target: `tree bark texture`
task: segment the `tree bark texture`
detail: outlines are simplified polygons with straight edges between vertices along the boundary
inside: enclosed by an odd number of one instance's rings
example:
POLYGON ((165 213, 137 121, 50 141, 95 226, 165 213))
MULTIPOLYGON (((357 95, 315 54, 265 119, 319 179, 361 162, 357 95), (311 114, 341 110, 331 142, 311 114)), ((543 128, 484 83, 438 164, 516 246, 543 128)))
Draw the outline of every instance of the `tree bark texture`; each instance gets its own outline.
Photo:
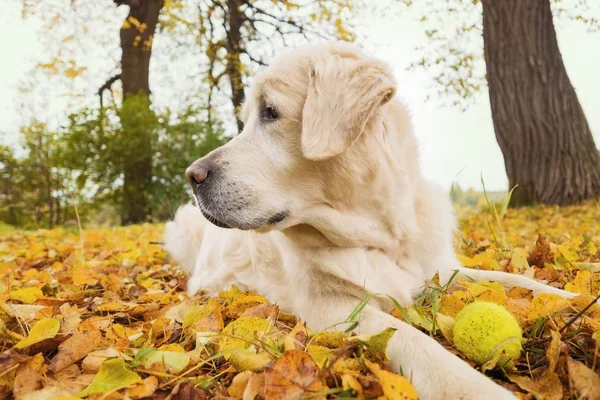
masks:
MULTIPOLYGON (((121 77, 125 103, 135 95, 149 97, 150 93, 149 82, 149 70, 151 54, 152 42, 160 13, 165 0, 115 0, 117 5, 125 4, 129 6, 129 14, 120 31, 120 38, 122 51, 121 66, 121 77)), ((131 119, 122 118, 123 132, 124 138, 123 143, 127 145, 126 153, 123 159, 124 178, 123 191, 123 200, 121 216, 122 225, 144 222, 151 212, 148 202, 148 190, 152 182, 152 146, 149 132, 144 132, 131 125, 131 119)), ((151 113, 149 100, 147 103, 147 112, 151 113)))
POLYGON ((512 205, 519 206, 534 203, 557 204, 572 204, 600 195, 600 156, 593 139, 588 123, 566 71, 558 45, 549 0, 483 0, 483 27, 484 49, 493 122, 496 137, 503 154, 510 187, 518 185, 513 194, 512 205))
POLYGON ((227 8, 228 12, 227 19, 229 29, 227 32, 227 56, 226 69, 231 87, 231 100, 234 107, 234 111, 239 132, 243 131, 243 122, 238 117, 240 109, 244 99, 244 86, 242 78, 242 64, 240 56, 242 51, 241 42, 241 29, 246 17, 241 10, 241 0, 227 0, 227 8))

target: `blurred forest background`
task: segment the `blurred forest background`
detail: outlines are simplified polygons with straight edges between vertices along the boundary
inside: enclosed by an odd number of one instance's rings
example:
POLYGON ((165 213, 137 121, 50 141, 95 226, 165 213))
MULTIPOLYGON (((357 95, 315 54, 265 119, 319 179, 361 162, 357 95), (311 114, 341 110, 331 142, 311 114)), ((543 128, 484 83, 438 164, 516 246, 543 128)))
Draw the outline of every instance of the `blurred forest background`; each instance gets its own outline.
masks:
MULTIPOLYGON (((227 141, 244 127, 235 116, 253 74, 282 49, 324 40, 371 41, 357 33, 363 14, 396 15, 411 12, 415 4, 409 0, 49 0, 7 0, 20 5, 23 19, 34 18, 43 21, 44 52, 20 89, 24 99, 21 112, 28 122, 21 127, 19 145, 0 144, 0 224, 22 228, 45 228, 74 224, 79 216, 89 223, 109 225, 159 221, 169 218, 178 205, 190 200, 183 172, 191 162, 227 141), (173 88, 185 87, 172 106, 158 106, 150 85, 151 67, 168 72, 172 63, 184 64, 185 75, 171 76, 173 88), (105 58, 110 69, 85 63, 91 54, 105 58), (50 108, 60 115, 56 122, 37 117, 50 108)), ((600 195, 600 156, 581 105, 564 66, 556 37, 555 20, 574 20, 596 32, 599 17, 585 0, 416 0, 424 11, 417 17, 428 40, 410 69, 427 71, 432 78, 431 97, 447 102, 449 107, 466 108, 475 93, 488 91, 496 139, 504 157, 509 188, 514 188, 513 205, 577 203, 600 195), (465 45, 465 37, 483 39, 480 46, 465 45), (441 29, 453 20, 455 30, 441 29)), ((484 203, 480 192, 453 187, 453 199, 464 206, 479 207, 484 203)))

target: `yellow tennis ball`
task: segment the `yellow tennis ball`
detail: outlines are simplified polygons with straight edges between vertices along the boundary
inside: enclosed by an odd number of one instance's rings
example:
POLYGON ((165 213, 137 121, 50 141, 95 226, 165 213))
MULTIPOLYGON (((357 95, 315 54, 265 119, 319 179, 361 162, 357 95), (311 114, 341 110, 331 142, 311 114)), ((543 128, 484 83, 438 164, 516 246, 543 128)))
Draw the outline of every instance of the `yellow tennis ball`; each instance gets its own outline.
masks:
POLYGON ((518 358, 522 350, 522 331, 515 318, 502 306, 492 303, 481 301, 477 301, 470 304, 457 314, 453 331, 453 340, 456 348, 470 359, 482 365, 498 356, 498 366, 506 364, 518 358))

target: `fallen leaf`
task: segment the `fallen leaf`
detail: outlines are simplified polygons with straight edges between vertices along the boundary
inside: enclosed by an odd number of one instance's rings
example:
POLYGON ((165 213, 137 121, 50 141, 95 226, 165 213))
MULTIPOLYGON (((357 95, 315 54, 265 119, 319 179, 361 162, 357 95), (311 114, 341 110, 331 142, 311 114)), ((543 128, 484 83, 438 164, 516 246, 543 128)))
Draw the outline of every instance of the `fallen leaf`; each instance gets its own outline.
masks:
POLYGON ((440 305, 439 312, 450 317, 455 318, 460 311, 465 307, 465 303, 459 298, 453 295, 449 294, 444 294, 440 300, 440 305))
POLYGON ((79 393, 78 397, 86 397, 92 394, 99 393, 107 393, 114 390, 130 386, 139 382, 142 380, 138 374, 126 368, 122 359, 110 359, 105 361, 89 386, 79 393))
POLYGON ((554 294, 543 293, 536 296, 532 300, 527 319, 531 322, 535 322, 539 318, 551 317, 557 313, 568 309, 568 302, 561 296, 554 294))
POLYGON ((568 371, 570 384, 573 392, 577 394, 577 398, 580 399, 595 400, 600 399, 600 377, 593 371, 584 364, 575 360, 568 356, 567 361, 568 371))
POLYGON ((164 400, 207 400, 208 398, 205 392, 200 389, 195 387, 194 383, 188 382, 179 382, 173 389, 171 393, 164 400))
POLYGON ((40 288, 36 287, 29 287, 27 288, 17 289, 10 291, 10 299, 13 300, 19 301, 25 304, 31 304, 40 298, 43 297, 43 293, 40 288))
POLYGON ((156 376, 151 375, 130 389, 128 389, 127 393, 131 398, 135 399, 139 399, 149 397, 154 394, 158 387, 158 380, 156 376))
POLYGON ((272 360, 268 353, 256 353, 255 346, 251 346, 248 348, 238 348, 230 354, 229 362, 239 371, 246 371, 261 372, 272 360))
POLYGON ((172 374, 177 374, 187 367, 190 361, 190 356, 184 353, 171 351, 152 351, 141 357, 140 356, 139 362, 147 369, 151 369, 153 365, 157 365, 157 370, 172 374))
POLYGON ((74 332, 81 322, 81 316, 79 311, 76 305, 72 305, 72 306, 66 303, 59 307, 60 312, 63 317, 61 324, 61 333, 70 334, 74 332))
POLYGON ((299 320, 291 331, 285 336, 284 341, 284 348, 287 352, 287 350, 299 349, 304 350, 308 340, 308 337, 304 321, 299 320))
POLYGON ((528 320, 529 312, 531 304, 527 298, 520 298, 516 299, 512 298, 509 298, 504 306, 515 318, 520 326, 524 328, 528 320))
MULTIPOLYGON (((318 367, 306 352, 299 350, 291 350, 286 352, 276 361, 270 366, 265 369, 265 384, 263 394, 267 399, 278 400, 298 398, 314 395, 327 389, 327 387, 320 379, 318 375, 318 367)), ((325 398, 325 395, 318 397, 311 397, 315 399, 325 398)))
POLYGON ((587 270, 578 271, 573 281, 566 284, 564 289, 569 292, 581 294, 586 295, 592 295, 592 273, 587 270))
POLYGON ((347 373, 342 375, 342 386, 344 390, 350 390, 355 393, 358 399, 363 399, 364 397, 363 387, 362 386, 357 379, 357 378, 350 374, 347 373))
POLYGON ((389 400, 417 400, 419 397, 417 392, 410 382, 406 378, 388 371, 383 370, 380 366, 366 359, 365 360, 365 364, 369 369, 379 380, 382 386, 385 397, 389 400))
POLYGON ((57 372, 74 363, 84 358, 98 346, 103 338, 99 331, 87 331, 85 332, 77 332, 64 342, 59 345, 58 352, 51 361, 48 369, 53 372, 57 372))
POLYGON ((74 284, 80 286, 92 286, 98 283, 97 279, 93 278, 91 271, 91 269, 87 268, 77 268, 72 271, 72 279, 74 284))
POLYGON ((58 319, 52 318, 44 318, 34 324, 29 333, 27 337, 18 342, 15 346, 15 348, 20 349, 24 348, 29 347, 44 340, 54 338, 58 332, 60 328, 60 323, 58 319))
POLYGON ((453 330, 455 322, 455 319, 449 316, 447 316, 438 312, 436 316, 436 324, 439 329, 444 337, 449 343, 453 343, 453 330))
POLYGON ((548 369, 549 372, 555 372, 558 361, 560 354, 560 348, 562 343, 560 334, 556 330, 551 330, 551 341, 546 352, 546 356, 549 364, 548 369))
POLYGON ((318 366, 323 367, 332 359, 334 355, 334 351, 332 349, 322 346, 311 344, 309 344, 306 350, 314 361, 318 366))
POLYGON ((57 400, 75 400, 76 398, 71 391, 65 388, 56 386, 49 386, 44 388, 27 394, 22 396, 19 400, 50 400, 48 399, 57 400))
POLYGON ((396 328, 387 328, 381 332, 373 334, 368 334, 351 337, 349 340, 354 341, 358 341, 365 345, 365 346, 371 353, 371 354, 384 360, 389 360, 387 353, 387 347, 389 341, 396 331, 396 328))
POLYGON ((113 347, 102 350, 95 351, 87 355, 82 362, 82 366, 86 371, 91 372, 95 372, 99 371, 102 365, 107 359, 112 358, 116 358, 120 356, 120 353, 115 349, 113 347))
MULTIPOLYGON (((271 328, 270 323, 264 319, 253 317, 243 317, 231 322, 225 327, 219 340, 219 346, 221 352, 237 347, 248 348, 253 340, 259 339, 267 333, 271 328)), ((231 353, 225 355, 226 360, 231 357, 231 353)))
POLYGON ((39 372, 27 365, 26 365, 18 369, 14 379, 13 386, 13 392, 16 398, 21 398, 26 395, 36 391, 41 388, 44 381, 43 376, 39 372))
POLYGON ((264 303, 247 309, 242 313, 241 317, 250 317, 267 318, 271 317, 276 318, 279 311, 279 307, 275 305, 267 303, 264 303))
POLYGON ((8 304, 7 306, 13 314, 15 318, 17 318, 24 322, 29 323, 36 319, 38 312, 39 312, 47 307, 39 305, 19 304, 8 304))
POLYGON ((532 394, 537 398, 541 399, 556 400, 561 400, 563 397, 563 388, 557 373, 551 372, 535 380, 533 380, 529 377, 525 375, 519 375, 511 373, 507 374, 509 380, 517 384, 522 389, 532 394))
POLYGON ((249 379, 246 386, 242 396, 242 400, 254 400, 264 391, 265 383, 265 376, 264 372, 259 374, 253 374, 249 379))
POLYGON ((251 377, 252 377, 254 373, 250 371, 243 371, 235 376, 232 381, 230 386, 228 387, 227 391, 230 396, 236 399, 242 399, 245 390, 251 377))

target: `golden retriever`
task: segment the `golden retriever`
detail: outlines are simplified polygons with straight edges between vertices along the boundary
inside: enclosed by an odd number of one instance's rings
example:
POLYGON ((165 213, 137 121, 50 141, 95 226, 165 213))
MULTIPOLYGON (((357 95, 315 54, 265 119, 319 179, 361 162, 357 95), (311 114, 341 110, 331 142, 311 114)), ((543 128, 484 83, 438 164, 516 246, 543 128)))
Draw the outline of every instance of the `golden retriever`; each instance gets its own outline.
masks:
MULTIPOLYGON (((303 319, 312 329, 323 329, 344 320, 368 293, 386 293, 408 306, 422 290, 426 281, 438 273, 443 284, 456 270, 477 280, 492 279, 508 286, 522 286, 541 292, 566 293, 523 277, 497 272, 466 270, 459 265, 451 245, 455 219, 448 196, 423 178, 419 170, 416 142, 406 108, 395 96, 397 86, 388 67, 352 45, 334 42, 303 47, 281 55, 253 81, 240 115, 245 130, 227 144, 193 163, 185 172, 194 189, 197 204, 183 206, 166 226, 166 248, 190 275, 189 294, 202 290, 211 294, 235 284, 244 289, 256 291, 303 319)), ((514 395, 451 354, 429 336, 386 313, 393 305, 379 298, 363 309, 357 331, 374 333, 391 326, 397 329, 388 347, 393 368, 400 369, 411 379, 422 399, 514 399, 514 395)))

